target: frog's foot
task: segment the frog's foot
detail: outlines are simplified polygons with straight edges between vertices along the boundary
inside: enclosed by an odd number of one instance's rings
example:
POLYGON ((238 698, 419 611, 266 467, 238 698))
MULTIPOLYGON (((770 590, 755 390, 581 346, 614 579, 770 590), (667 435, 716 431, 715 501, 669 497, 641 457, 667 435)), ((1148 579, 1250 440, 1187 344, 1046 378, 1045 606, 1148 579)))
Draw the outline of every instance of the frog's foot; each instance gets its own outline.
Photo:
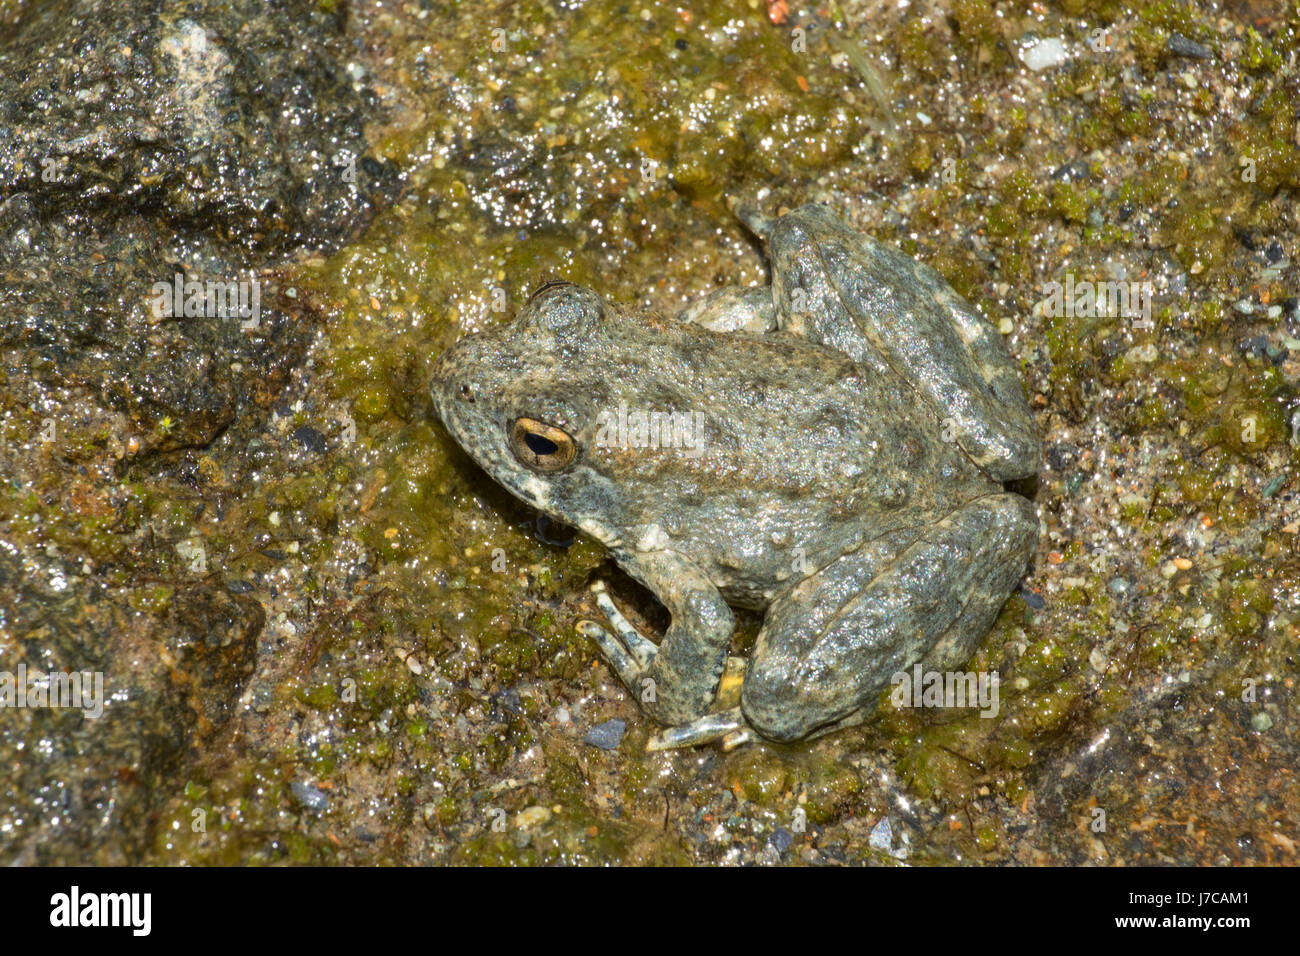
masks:
POLYGON ((646 747, 647 751, 657 751, 696 746, 721 740, 723 749, 728 751, 754 740, 756 735, 745 719, 739 706, 730 709, 705 715, 692 722, 667 729, 649 740, 646 747))
MULTIPOLYGON (((609 625, 609 629, 589 620, 580 621, 577 626, 580 633, 594 640, 624 685, 633 693, 651 716, 672 727, 650 742, 648 750, 687 747, 722 739, 726 750, 750 740, 749 727, 737 706, 747 660, 726 655, 724 646, 714 674, 705 674, 699 690, 704 690, 707 681, 708 693, 700 699, 692 689, 684 701, 669 692, 681 681, 671 669, 661 670, 666 661, 672 661, 668 638, 663 645, 656 645, 638 632, 613 603, 603 582, 597 581, 590 588, 609 625), (711 704, 716 708, 732 705, 730 710, 701 715, 711 704)), ((699 667, 698 656, 686 660, 692 674, 698 675, 707 669, 699 667)), ((730 634, 731 622, 728 614, 721 634, 730 634)))
POLYGON ((642 691, 642 681, 652 665, 658 653, 658 647, 639 633, 613 603, 603 582, 597 580, 590 589, 614 633, 594 622, 585 620, 578 623, 578 630, 586 636, 594 640, 625 686, 636 695, 642 691))

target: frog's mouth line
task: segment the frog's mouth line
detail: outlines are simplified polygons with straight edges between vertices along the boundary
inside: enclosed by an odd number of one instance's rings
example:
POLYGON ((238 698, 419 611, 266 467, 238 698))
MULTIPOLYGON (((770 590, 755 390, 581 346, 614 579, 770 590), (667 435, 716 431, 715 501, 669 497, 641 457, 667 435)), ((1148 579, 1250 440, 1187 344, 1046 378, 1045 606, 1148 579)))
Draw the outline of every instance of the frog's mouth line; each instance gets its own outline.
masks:
POLYGON ((518 498, 553 517, 544 484, 528 473, 523 465, 516 462, 506 440, 502 440, 498 437, 507 433, 510 427, 508 422, 482 424, 473 417, 462 413, 457 397, 451 392, 456 386, 444 387, 439 382, 431 391, 435 410, 444 428, 453 440, 488 477, 504 487, 518 498), (519 470, 517 474, 510 468, 497 468, 481 449, 498 448, 500 460, 514 464, 519 470))

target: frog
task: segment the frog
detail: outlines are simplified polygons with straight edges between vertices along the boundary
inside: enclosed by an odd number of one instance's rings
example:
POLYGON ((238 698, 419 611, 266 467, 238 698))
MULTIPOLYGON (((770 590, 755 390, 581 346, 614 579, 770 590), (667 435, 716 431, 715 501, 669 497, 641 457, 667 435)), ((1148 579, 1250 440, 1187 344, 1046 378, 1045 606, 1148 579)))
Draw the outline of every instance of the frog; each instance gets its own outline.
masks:
POLYGON ((651 592, 670 617, 657 643, 640 632, 616 606, 604 579, 590 587, 605 620, 577 624, 662 730, 648 739, 650 751, 719 743, 728 749, 753 741, 792 744, 860 723, 877 711, 883 689, 914 664, 943 672, 969 660, 1026 571, 1040 539, 1036 506, 1011 486, 1037 473, 1042 445, 1020 378, 999 332, 930 267, 850 226, 826 204, 813 202, 773 215, 737 201, 732 209, 767 251, 769 284, 723 287, 671 317, 619 307, 591 289, 559 278, 541 285, 508 323, 463 337, 437 358, 429 386, 434 410, 452 437, 491 478, 537 510, 598 540, 620 569, 651 592), (762 613, 762 622, 747 659, 731 656, 735 607, 762 613), (719 684, 732 671, 741 674, 738 700, 721 701, 719 684))

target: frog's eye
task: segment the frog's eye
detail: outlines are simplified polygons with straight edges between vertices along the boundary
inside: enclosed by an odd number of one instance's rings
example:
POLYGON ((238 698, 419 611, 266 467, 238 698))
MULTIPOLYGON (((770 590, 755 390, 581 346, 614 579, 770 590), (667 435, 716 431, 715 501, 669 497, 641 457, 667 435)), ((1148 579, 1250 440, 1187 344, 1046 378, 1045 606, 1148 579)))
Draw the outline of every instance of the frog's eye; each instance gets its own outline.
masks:
POLYGON ((564 280, 550 280, 544 283, 533 292, 529 298, 529 302, 551 289, 560 287, 573 285, 574 283, 564 280))
POLYGON ((567 467, 576 456, 577 447, 573 438, 561 429, 537 420, 522 417, 515 420, 511 426, 510 445, 514 456, 528 468, 541 473, 555 473, 567 467))

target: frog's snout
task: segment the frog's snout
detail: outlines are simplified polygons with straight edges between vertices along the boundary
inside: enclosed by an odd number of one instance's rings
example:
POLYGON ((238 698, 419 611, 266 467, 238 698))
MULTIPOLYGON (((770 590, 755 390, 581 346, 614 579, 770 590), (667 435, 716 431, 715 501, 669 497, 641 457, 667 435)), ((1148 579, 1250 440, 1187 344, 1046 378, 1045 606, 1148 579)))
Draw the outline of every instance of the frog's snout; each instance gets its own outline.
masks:
POLYGON ((453 346, 441 355, 434 365, 429 387, 435 411, 444 424, 450 426, 449 416, 453 414, 453 406, 459 403, 474 404, 476 400, 476 388, 458 368, 457 347, 453 346))

